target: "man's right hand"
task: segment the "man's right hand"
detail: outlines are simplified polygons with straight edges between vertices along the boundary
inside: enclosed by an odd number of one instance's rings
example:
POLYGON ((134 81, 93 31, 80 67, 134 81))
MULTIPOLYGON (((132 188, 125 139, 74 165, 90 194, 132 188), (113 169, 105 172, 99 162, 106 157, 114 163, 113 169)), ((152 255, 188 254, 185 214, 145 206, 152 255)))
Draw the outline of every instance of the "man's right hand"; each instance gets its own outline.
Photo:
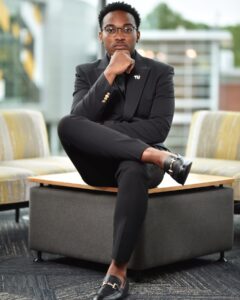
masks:
POLYGON ((116 76, 121 74, 125 72, 129 74, 132 70, 133 69, 135 64, 135 60, 131 58, 129 51, 125 50, 118 50, 114 52, 114 53, 111 57, 109 64, 106 69, 105 68, 104 74, 110 85, 112 85, 113 81, 114 81, 116 76))

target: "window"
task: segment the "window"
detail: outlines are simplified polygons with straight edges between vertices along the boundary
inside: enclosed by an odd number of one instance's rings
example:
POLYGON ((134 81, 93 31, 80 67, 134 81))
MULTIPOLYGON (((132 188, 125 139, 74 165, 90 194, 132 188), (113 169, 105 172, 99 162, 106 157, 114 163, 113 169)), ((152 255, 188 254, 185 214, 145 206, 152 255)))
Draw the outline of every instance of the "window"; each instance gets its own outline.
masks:
POLYGON ((42 82, 42 74, 41 70, 42 66, 42 8, 39 4, 23 1, 13 1, 1 0, 0 3, 0 64, 0 101, 2 102, 6 101, 9 103, 38 103, 40 100, 40 94, 42 82))

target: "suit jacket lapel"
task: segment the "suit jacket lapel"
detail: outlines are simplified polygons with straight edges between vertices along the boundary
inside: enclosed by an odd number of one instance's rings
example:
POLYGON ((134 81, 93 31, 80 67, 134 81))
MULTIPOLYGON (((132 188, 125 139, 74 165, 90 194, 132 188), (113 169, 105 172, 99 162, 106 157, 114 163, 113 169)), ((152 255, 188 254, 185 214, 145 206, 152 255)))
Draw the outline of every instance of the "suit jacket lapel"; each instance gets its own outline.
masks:
POLYGON ((129 76, 127 85, 125 102, 123 116, 124 120, 130 120, 133 116, 135 112, 142 94, 148 74, 150 70, 150 68, 145 65, 143 61, 141 56, 137 53, 136 54, 136 59, 135 68, 134 68, 129 76))

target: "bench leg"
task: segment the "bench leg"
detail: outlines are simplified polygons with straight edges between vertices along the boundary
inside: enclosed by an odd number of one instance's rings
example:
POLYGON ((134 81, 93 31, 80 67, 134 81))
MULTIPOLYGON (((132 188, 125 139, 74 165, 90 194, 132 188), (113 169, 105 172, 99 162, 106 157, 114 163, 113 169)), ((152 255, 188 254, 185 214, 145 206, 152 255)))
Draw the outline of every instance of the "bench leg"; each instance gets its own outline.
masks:
POLYGON ((218 261, 223 262, 227 262, 227 259, 225 257, 225 253, 226 252, 222 251, 220 252, 220 256, 218 261))
POLYGON ((18 206, 15 210, 15 222, 18 223, 19 223, 20 209, 18 206))
POLYGON ((44 261, 42 258, 42 252, 41 251, 37 251, 37 257, 34 258, 33 262, 39 262, 37 263, 42 262, 44 261))

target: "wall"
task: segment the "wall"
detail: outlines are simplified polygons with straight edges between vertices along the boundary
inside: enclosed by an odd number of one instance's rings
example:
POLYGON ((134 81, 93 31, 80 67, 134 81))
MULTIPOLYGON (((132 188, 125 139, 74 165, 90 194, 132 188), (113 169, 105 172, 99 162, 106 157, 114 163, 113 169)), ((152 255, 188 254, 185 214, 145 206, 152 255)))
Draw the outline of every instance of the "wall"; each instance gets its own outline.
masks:
POLYGON ((219 109, 221 110, 236 111, 240 111, 240 82, 239 84, 235 83, 222 83, 220 86, 220 90, 219 109))

